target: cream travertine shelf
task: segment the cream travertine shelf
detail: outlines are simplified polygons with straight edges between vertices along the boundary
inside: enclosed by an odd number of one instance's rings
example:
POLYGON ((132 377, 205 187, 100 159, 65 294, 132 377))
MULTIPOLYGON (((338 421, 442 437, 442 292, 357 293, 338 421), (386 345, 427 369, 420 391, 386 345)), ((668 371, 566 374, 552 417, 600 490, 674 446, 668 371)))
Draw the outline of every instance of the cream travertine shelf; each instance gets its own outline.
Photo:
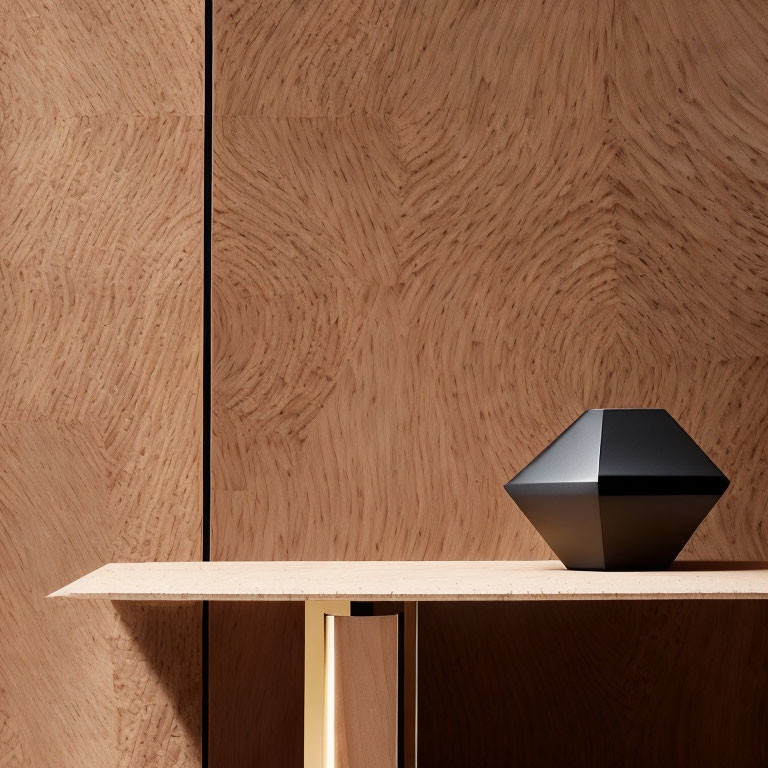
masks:
POLYGON ((114 600, 283 600, 414 601, 676 599, 768 599, 768 563, 682 563, 664 572, 605 572, 567 571, 559 561, 325 561, 218 562, 112 563, 98 569, 53 593, 50 597, 103 598, 114 600))

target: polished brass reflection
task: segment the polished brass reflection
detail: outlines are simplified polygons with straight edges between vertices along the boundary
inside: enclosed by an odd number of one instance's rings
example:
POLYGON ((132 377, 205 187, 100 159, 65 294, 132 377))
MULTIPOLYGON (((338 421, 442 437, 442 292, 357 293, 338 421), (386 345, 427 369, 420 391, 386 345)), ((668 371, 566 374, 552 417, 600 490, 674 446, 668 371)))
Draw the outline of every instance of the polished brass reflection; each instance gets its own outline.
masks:
POLYGON ((367 616, 398 615, 398 733, 397 768, 416 768, 417 754, 417 669, 418 607, 416 602, 380 602, 309 600, 305 602, 305 678, 304 711, 304 768, 335 768, 336 747, 335 742, 335 637, 334 616, 367 616))
POLYGON ((329 687, 332 695, 336 672, 333 668, 333 647, 327 648, 327 617, 351 615, 351 603, 347 601, 305 601, 305 682, 304 705, 304 768, 330 768, 333 764, 333 743, 327 738, 328 720, 332 726, 334 707, 329 705, 329 687))

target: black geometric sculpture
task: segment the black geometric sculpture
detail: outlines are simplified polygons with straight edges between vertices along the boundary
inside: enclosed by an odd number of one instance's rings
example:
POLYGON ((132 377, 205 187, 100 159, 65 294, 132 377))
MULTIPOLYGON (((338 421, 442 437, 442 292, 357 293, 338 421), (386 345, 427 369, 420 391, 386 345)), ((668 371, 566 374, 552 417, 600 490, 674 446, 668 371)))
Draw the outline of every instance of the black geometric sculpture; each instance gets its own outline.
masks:
POLYGON ((665 409, 594 409, 586 412, 506 485, 505 489, 564 564, 570 569, 642 570, 667 568, 729 485, 729 481, 665 409))

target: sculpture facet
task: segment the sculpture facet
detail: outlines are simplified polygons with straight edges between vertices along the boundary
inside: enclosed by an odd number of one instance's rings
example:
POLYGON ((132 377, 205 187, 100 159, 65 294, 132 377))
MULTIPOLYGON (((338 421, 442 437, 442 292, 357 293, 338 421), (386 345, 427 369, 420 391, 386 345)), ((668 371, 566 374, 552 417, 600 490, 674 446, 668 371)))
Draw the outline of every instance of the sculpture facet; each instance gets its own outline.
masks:
POLYGON ((634 570, 666 569, 728 486, 729 481, 677 422, 663 409, 596 409, 587 411, 504 487, 567 568, 581 569, 634 570))

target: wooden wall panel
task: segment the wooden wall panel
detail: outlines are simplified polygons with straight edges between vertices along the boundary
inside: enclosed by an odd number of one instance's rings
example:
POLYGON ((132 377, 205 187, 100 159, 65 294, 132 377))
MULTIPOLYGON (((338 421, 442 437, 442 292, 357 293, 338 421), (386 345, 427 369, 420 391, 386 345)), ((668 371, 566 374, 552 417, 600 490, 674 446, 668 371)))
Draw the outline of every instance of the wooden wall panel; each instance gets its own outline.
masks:
POLYGON ((232 766, 303 766, 304 627, 304 604, 299 602, 285 603, 244 602, 240 603, 211 602, 210 607, 210 662, 209 765, 213 768, 232 766))
MULTIPOLYGON (((764 208, 768 182, 768 111, 765 64, 768 47, 768 9, 759 0, 597 3, 540 2, 311 2, 219 0, 215 29, 213 552, 214 558, 537 558, 552 554, 507 497, 501 485, 588 407, 662 406, 673 414, 733 480, 729 492, 689 543, 684 558, 766 558, 768 543, 762 523, 768 504, 768 236, 764 208)), ((232 639, 225 610, 218 618, 223 653, 255 639, 232 639)), ((233 739, 212 701, 212 739, 233 739)), ((255 736, 246 750, 257 763, 263 749, 255 736)), ((690 620, 708 632, 704 617, 690 620)))
POLYGON ((729 765, 759 768, 768 762, 763 713, 768 702, 764 662, 768 641, 765 629, 768 611, 760 602, 659 602, 646 603, 476 604, 431 603, 420 606, 421 659, 420 668, 419 764, 427 768, 461 768, 470 765, 498 768, 568 765, 598 768, 664 766, 699 766, 713 768, 729 765))
POLYGON ((149 607, 118 611, 110 604, 67 605, 43 600, 46 593, 109 560, 196 559, 201 555, 200 468, 202 232, 202 122, 203 22, 200 4, 183 0, 144 4, 25 0, 9 3, 0 20, 3 65, 0 71, 0 173, 4 181, 0 218, 0 596, 0 764, 19 766, 192 766, 199 763, 200 607, 149 607))
POLYGON ((390 768, 397 765, 398 719, 398 616, 378 616, 374 617, 334 617, 335 687, 334 733, 335 737, 334 764, 339 768, 356 768, 363 765, 372 768, 390 768))

